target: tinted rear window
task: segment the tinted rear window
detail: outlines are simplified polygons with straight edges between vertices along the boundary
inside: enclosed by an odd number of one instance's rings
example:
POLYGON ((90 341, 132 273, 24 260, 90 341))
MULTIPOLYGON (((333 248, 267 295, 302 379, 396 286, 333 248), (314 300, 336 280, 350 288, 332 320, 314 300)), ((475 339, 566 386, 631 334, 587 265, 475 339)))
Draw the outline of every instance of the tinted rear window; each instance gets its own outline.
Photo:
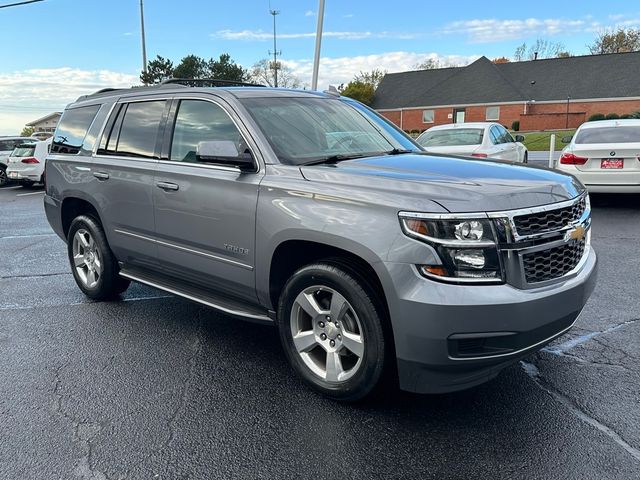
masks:
POLYGON ((31 157, 34 155, 35 151, 35 145, 20 145, 12 152, 11 156, 16 157, 31 157))
POLYGON ((418 143, 425 147, 450 146, 478 145, 482 143, 483 139, 483 129, 465 128, 466 129, 459 128, 459 129, 427 131, 417 139, 418 143))
POLYGON ((93 105, 91 106, 69 109, 64 112, 56 129, 53 140, 51 151, 55 153, 77 154, 80 150, 82 146, 84 138, 94 118, 101 105, 93 105))
POLYGON ((99 152, 101 153, 150 158, 154 157, 156 143, 159 127, 165 107, 166 101, 149 101, 129 103, 121 108, 107 140, 106 150, 99 152))
POLYGON ((578 134, 575 141, 576 144, 618 143, 640 143, 640 126, 618 126, 616 127, 586 128, 581 130, 578 134))

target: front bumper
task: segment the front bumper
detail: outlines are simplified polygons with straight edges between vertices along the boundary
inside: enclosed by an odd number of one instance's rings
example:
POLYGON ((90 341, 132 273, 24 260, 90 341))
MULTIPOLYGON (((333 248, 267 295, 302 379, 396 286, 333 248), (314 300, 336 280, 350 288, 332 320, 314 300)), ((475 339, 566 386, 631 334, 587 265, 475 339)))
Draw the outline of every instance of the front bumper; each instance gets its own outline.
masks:
POLYGON ((477 385, 493 378, 505 367, 538 350, 571 328, 594 288, 597 274, 597 261, 595 252, 591 248, 582 267, 575 276, 544 287, 523 290, 507 285, 449 285, 428 280, 420 276, 412 264, 386 263, 396 291, 389 303, 394 334, 400 386, 404 390, 420 393, 440 393, 460 390, 477 385))

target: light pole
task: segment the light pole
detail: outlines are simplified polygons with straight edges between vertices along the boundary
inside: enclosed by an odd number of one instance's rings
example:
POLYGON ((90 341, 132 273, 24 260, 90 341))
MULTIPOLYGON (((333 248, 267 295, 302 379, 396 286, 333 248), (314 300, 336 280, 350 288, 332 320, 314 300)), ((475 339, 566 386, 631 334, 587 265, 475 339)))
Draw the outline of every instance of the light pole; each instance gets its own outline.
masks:
POLYGON ((147 62, 146 47, 145 36, 144 19, 144 15, 143 0, 140 0, 140 9, 141 31, 141 37, 142 53, 143 67, 142 71, 146 76, 147 70, 147 62))
POLYGON ((281 12, 277 10, 273 9, 269 11, 273 18, 273 53, 274 61, 273 59, 274 81, 274 87, 277 88, 278 86, 278 78, 277 73, 278 69, 277 56, 282 53, 277 50, 276 43, 276 16, 281 12))
POLYGON ((312 90, 317 90, 318 76, 320 56, 323 23, 325 0, 319 0, 318 16, 317 25, 315 48, 313 69, 312 78, 312 90))

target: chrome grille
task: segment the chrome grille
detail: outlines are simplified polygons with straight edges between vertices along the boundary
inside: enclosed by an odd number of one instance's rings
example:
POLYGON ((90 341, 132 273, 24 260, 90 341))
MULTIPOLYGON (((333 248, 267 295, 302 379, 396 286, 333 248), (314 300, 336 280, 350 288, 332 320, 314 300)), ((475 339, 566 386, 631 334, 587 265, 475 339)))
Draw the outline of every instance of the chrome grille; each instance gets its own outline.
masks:
POLYGON ((565 207, 526 215, 514 216, 513 221, 518 235, 523 236, 533 235, 561 229, 570 223, 579 219, 585 211, 586 205, 585 197, 582 197, 576 204, 565 207))
POLYGON ((580 241, 573 241, 569 243, 546 250, 529 253, 522 256, 525 276, 527 283, 536 283, 560 278, 576 268, 584 253, 586 243, 584 239, 580 241))

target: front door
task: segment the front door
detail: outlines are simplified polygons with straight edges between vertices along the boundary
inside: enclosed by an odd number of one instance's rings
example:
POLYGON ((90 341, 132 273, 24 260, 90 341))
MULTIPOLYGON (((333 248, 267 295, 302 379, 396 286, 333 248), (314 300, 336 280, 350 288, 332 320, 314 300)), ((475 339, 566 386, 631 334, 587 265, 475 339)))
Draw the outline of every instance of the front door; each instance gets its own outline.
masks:
POLYGON ((465 121, 465 109, 463 108, 461 109, 454 109, 453 115, 454 119, 454 123, 464 123, 465 121))
POLYGON ((170 275, 250 301, 256 302, 254 269, 255 261, 255 218, 259 184, 262 177, 262 173, 245 173, 234 167, 213 164, 199 161, 196 155, 198 143, 203 141, 232 140, 241 153, 249 147, 232 119, 219 104, 208 100, 183 98, 174 101, 167 126, 173 129, 171 139, 163 150, 163 157, 159 163, 154 182, 155 221, 159 260, 163 269, 170 275))

